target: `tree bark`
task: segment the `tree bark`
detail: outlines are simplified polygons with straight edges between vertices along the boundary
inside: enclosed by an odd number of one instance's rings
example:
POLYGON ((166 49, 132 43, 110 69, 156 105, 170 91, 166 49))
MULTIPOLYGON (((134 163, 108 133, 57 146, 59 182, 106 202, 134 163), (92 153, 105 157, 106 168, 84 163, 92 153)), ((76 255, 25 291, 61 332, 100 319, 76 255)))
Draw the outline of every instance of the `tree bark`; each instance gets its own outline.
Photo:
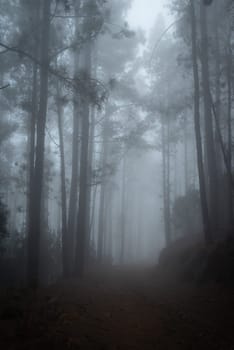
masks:
POLYGON ((92 219, 91 208, 92 188, 93 188, 92 183, 93 179, 92 178, 93 163, 94 143, 95 122, 95 111, 94 107, 93 107, 90 114, 90 129, 89 144, 88 165, 88 180, 87 201, 87 226, 88 224, 87 240, 86 244, 87 250, 86 255, 87 253, 87 260, 88 258, 89 260, 91 244, 90 246, 91 236, 91 223, 92 219))
POLYGON ((107 150, 108 144, 107 146, 108 139, 107 130, 108 120, 108 116, 106 112, 105 116, 103 128, 103 138, 102 159, 101 163, 102 169, 102 175, 100 193, 99 212, 98 233, 98 251, 97 253, 99 262, 101 263, 103 259, 104 251, 104 241, 105 231, 104 233, 105 226, 104 222, 105 218, 105 211, 106 189, 106 176, 107 154, 107 150))
POLYGON ((120 262, 123 264, 125 261, 126 255, 125 257, 126 251, 126 164, 126 156, 127 158, 125 147, 124 150, 123 162, 122 171, 122 181, 121 200, 121 245, 120 258, 120 262))
POLYGON ((171 240, 170 223, 170 219, 169 196, 170 198, 169 191, 170 191, 169 184, 169 163, 170 165, 169 158, 169 146, 167 142, 169 142, 168 137, 168 125, 166 130, 165 126, 165 122, 163 119, 161 122, 161 126, 162 148, 162 161, 163 183, 163 208, 164 228, 165 240, 166 246, 168 246, 171 240))
MULTIPOLYGON (((67 227, 69 250, 70 255, 69 262, 69 275, 72 275, 73 266, 74 262, 75 248, 74 250, 75 244, 76 216, 78 203, 78 183, 79 145, 79 116, 80 112, 79 108, 80 102, 79 96, 78 96, 76 91, 74 91, 73 100, 73 123, 72 146, 72 170, 71 175, 70 194, 69 199, 68 220, 67 227)), ((74 52, 74 79, 78 75, 79 63, 79 52, 77 48, 74 52)), ((75 20, 75 38, 77 38, 79 34, 78 17, 75 20)), ((76 1, 75 12, 76 18, 79 14, 80 6, 80 0, 76 1)))
POLYGON ((232 54, 231 45, 229 45, 228 55, 227 60, 227 71, 228 93, 228 112, 227 114, 228 118, 227 122, 228 126, 228 142, 227 163, 229 175, 228 178, 228 213, 229 223, 230 227, 232 227, 234 222, 233 217, 233 191, 232 170, 232 93, 233 89, 232 80, 232 54))
POLYGON ((60 162, 60 170, 61 192, 61 199, 62 221, 62 264, 63 278, 69 278, 69 258, 70 254, 69 247, 69 243, 67 225, 67 201, 66 186, 65 163, 64 143, 63 134, 63 108, 62 103, 60 99, 61 97, 59 91, 59 87, 57 87, 57 108, 58 126, 59 140, 60 162))
POLYGON ((31 214, 29 220, 28 253, 28 283, 30 287, 37 288, 39 284, 39 253, 41 229, 40 230, 41 212, 42 188, 43 183, 44 161, 45 133, 46 118, 47 114, 48 90, 48 79, 49 57, 50 18, 50 10, 51 0, 43 0, 43 12, 42 27, 40 61, 41 61, 40 72, 40 97, 37 127, 37 136, 35 156, 35 167, 33 179, 32 198, 31 206, 32 208, 31 214))
POLYGON ((188 124, 187 115, 184 115, 184 167, 185 185, 185 196, 188 192, 189 188, 189 182, 188 165, 188 124))
MULTIPOLYGON (((89 138, 89 117, 90 111, 89 100, 87 97, 83 97, 83 103, 81 124, 81 148, 80 171, 80 180, 79 201, 79 205, 77 222, 76 239, 77 239, 76 244, 75 260, 74 273, 77 278, 82 278, 84 273, 85 263, 86 244, 88 228, 87 221, 87 195, 88 185, 87 181, 88 169, 88 160, 89 138)), ((91 44, 89 41, 85 46, 84 51, 87 76, 90 77, 91 67, 91 44)))
POLYGON ((212 237, 209 216, 208 206, 206 193, 205 180, 203 161, 202 140, 201 136, 200 123, 200 108, 199 77, 199 73, 197 59, 197 41, 196 18, 194 4, 193 0, 190 0, 190 5, 191 27, 192 49, 193 74, 194 84, 194 121, 196 142, 197 156, 197 163, 199 179, 200 200, 201 202, 202 216, 204 233, 204 237, 207 244, 212 243, 212 237))
POLYGON ((217 229, 218 223, 218 180, 217 171, 216 156, 214 142, 213 124, 212 115, 212 103, 210 93, 209 63, 208 48, 207 20, 206 7, 202 2, 200 2, 201 44, 201 60, 202 76, 203 94, 204 108, 205 130, 205 139, 207 154, 207 159, 209 183, 209 202, 211 226, 214 233, 217 229))

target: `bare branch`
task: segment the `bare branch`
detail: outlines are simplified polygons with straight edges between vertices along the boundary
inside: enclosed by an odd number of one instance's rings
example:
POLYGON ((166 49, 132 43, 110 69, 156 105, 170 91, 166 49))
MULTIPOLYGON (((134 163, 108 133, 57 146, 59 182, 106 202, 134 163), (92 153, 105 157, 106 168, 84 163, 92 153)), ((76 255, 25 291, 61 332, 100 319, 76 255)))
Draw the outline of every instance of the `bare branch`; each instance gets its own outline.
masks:
MULTIPOLYGON (((16 53, 22 56, 27 58, 39 66, 46 66, 47 69, 50 74, 58 78, 66 84, 71 88, 75 90, 79 90, 82 91, 81 89, 85 84, 85 80, 81 78, 77 77, 75 78, 67 76, 62 75, 60 72, 52 68, 49 64, 49 62, 45 63, 42 62, 29 53, 20 49, 17 47, 10 47, 4 43, 0 42, 0 47, 1 47, 8 50, 8 51, 16 53)), ((100 81, 96 79, 89 77, 89 82, 95 84, 101 88, 105 91, 107 91, 107 89, 105 85, 100 81)))
POLYGON ((0 86, 0 90, 2 90, 7 88, 11 85, 9 83, 5 85, 1 87, 0 86))

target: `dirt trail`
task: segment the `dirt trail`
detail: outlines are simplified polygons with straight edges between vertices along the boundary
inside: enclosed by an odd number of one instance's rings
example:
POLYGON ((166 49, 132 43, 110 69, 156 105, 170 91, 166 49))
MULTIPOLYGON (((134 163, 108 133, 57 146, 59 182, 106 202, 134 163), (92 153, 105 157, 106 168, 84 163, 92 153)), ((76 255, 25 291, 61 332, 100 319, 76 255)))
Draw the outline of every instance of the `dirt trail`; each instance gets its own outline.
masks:
POLYGON ((10 349, 34 350, 39 349, 98 349, 102 350, 133 349, 149 350, 154 349, 164 350, 177 349, 212 349, 229 350, 234 349, 234 318, 233 314, 234 298, 233 291, 216 287, 208 288, 191 288, 187 287, 179 288, 166 287, 159 283, 152 283, 152 271, 129 270, 131 271, 112 271, 103 277, 90 276, 89 282, 75 283, 77 282, 61 283, 46 289, 40 289, 35 295, 27 290, 2 292, 0 310, 0 348, 5 350, 10 349))

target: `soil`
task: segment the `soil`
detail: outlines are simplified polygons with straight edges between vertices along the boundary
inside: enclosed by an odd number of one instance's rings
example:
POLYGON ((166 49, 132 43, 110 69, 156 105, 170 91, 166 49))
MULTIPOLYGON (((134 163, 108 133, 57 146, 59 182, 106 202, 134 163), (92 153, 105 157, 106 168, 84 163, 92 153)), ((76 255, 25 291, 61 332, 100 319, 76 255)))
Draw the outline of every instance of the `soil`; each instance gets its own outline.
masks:
POLYGON ((161 281, 153 269, 131 268, 125 269, 113 268, 102 272, 90 272, 84 280, 80 282, 73 281, 59 282, 48 288, 40 288, 37 292, 26 289, 2 289, 0 293, 0 348, 6 350, 22 349, 26 350, 49 349, 84 349, 115 350, 119 349, 164 350, 184 349, 188 350, 207 349, 234 350, 234 289, 216 285, 202 286, 176 285, 161 281))

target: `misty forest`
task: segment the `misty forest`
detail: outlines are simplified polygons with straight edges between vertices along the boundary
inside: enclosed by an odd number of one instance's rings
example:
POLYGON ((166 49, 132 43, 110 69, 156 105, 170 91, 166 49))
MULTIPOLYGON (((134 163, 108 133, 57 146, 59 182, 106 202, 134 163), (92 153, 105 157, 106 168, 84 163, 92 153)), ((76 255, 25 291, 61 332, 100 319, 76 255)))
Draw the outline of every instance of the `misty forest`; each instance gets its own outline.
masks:
POLYGON ((234 0, 0 0, 0 345, 3 350, 66 349, 142 349, 217 349, 234 350, 234 178, 234 0))

